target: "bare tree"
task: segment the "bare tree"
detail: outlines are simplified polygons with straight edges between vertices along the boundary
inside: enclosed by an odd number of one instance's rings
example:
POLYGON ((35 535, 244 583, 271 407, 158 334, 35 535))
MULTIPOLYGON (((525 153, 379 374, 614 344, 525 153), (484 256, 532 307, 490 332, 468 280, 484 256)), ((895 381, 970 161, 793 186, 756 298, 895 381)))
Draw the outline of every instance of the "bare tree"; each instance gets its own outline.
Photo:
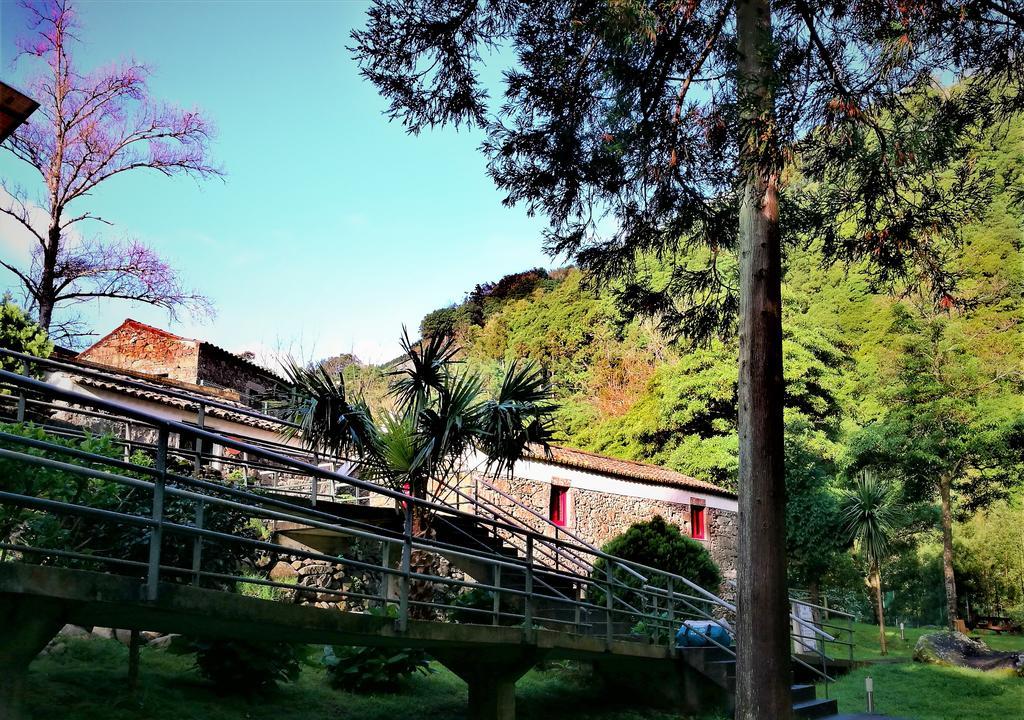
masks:
POLYGON ((0 260, 22 283, 27 301, 38 316, 39 324, 65 340, 82 333, 72 320, 63 324, 54 322, 54 308, 105 297, 141 302, 166 309, 173 318, 180 309, 206 315, 212 310, 208 299, 182 285, 177 272, 152 249, 139 241, 96 237, 82 241, 78 223, 89 221, 109 226, 113 223, 80 206, 102 182, 127 172, 149 169, 169 176, 183 174, 199 179, 222 176, 222 170, 209 161, 209 144, 214 130, 197 110, 186 111, 152 100, 147 87, 148 67, 130 59, 87 74, 76 68, 71 46, 77 41, 75 13, 69 0, 54 0, 44 3, 24 2, 31 16, 33 33, 20 42, 21 55, 38 58, 47 66, 29 82, 29 94, 41 104, 32 122, 22 125, 2 147, 40 172, 47 191, 38 203, 48 218, 44 228, 25 189, 0 179, 6 197, 0 199, 0 210, 23 226, 35 240, 29 268, 0 260))

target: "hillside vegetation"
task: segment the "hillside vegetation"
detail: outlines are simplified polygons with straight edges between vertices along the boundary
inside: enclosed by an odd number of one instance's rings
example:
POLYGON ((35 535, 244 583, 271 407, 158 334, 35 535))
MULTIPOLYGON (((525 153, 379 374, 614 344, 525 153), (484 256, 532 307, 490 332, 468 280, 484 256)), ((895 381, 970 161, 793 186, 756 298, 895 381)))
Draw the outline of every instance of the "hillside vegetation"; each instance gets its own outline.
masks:
MULTIPOLYGON (((1024 270, 1021 180, 1024 169, 1024 126, 1018 124, 994 133, 978 156, 995 181, 993 199, 986 220, 964 230, 962 246, 946 248, 946 260, 961 278, 956 291, 935 304, 926 288, 879 287, 865 270, 823 266, 815 246, 788 249, 784 293, 787 450, 792 581, 805 586, 823 585, 860 594, 859 571, 837 529, 839 485, 859 467, 884 456, 891 463, 917 463, 898 468, 910 517, 885 572, 890 608, 905 617, 938 622, 941 618, 941 563, 936 496, 928 478, 952 463, 959 474, 953 485, 958 531, 958 582, 992 608, 1024 607, 1024 567, 1005 568, 1009 552, 991 551, 992 542, 1014 545, 1012 528, 1024 506, 1019 464, 1024 426, 1024 270)), ((535 268, 471 288, 462 302, 428 313, 420 325, 421 335, 454 334, 462 345, 464 362, 494 379, 514 360, 528 358, 544 368, 558 397, 557 442, 626 459, 651 461, 734 490, 737 474, 736 385, 737 340, 729 337, 698 347, 676 343, 653 319, 627 316, 616 301, 616 287, 596 286, 574 267, 551 271, 535 268)), ((384 389, 387 369, 354 364, 344 368, 346 379, 376 405, 389 402, 384 389)), ((648 271, 655 280, 667 271, 651 258, 648 271)))

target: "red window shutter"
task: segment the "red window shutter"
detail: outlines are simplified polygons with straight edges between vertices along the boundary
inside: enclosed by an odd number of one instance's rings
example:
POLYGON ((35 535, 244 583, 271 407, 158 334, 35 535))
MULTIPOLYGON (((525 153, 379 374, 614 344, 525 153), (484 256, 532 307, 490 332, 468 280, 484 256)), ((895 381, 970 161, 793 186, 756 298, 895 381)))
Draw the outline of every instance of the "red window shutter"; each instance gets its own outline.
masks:
POLYGON ((549 506, 549 518, 552 523, 559 526, 565 526, 567 522, 567 487, 551 486, 551 490, 549 506))
POLYGON ((691 536, 695 539, 705 539, 706 533, 705 507, 701 506, 691 505, 690 513, 691 527, 691 536))

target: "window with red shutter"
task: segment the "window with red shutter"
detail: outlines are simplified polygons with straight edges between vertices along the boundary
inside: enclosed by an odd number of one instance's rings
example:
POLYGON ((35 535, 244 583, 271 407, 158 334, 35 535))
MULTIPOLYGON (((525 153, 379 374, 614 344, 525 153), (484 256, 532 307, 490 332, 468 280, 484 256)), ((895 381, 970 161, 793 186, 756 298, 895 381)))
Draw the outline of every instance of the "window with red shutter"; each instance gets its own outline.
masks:
POLYGON ((703 506, 691 505, 690 514, 691 537, 695 539, 705 539, 706 535, 706 508, 703 506))
POLYGON ((567 499, 568 487, 551 486, 551 490, 549 508, 549 518, 552 523, 559 526, 565 526, 568 520, 567 505, 567 499))

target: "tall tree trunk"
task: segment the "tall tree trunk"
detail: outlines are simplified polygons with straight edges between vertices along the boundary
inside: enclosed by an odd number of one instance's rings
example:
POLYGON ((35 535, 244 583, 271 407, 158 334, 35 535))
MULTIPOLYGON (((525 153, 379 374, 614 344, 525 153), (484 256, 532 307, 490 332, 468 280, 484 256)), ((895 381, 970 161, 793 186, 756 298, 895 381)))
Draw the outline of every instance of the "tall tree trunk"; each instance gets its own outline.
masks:
POLYGON ((885 626, 883 594, 882 596, 880 569, 877 561, 873 561, 872 565, 870 581, 874 591, 876 607, 876 611, 879 627, 880 655, 887 655, 887 644, 885 626))
POLYGON ((39 325, 48 332, 52 322, 52 316, 56 301, 56 280, 55 271, 60 247, 61 233, 59 225, 61 216, 57 215, 51 221, 47 236, 47 241, 42 254, 42 263, 38 285, 33 293, 36 302, 38 315, 37 320, 39 325))
POLYGON ((772 64, 771 3, 767 0, 739 0, 736 12, 739 53, 739 97, 742 125, 740 160, 744 180, 739 231, 740 313, 740 347, 738 392, 739 460, 739 529, 737 611, 737 720, 786 720, 791 717, 789 607, 786 582, 781 299, 781 253, 778 216, 777 138, 775 134, 772 64))
MULTIPOLYGON (((410 617, 414 619, 429 620, 435 618, 435 610, 426 604, 434 602, 434 583, 428 580, 413 578, 409 584, 410 617)), ((413 549, 410 556, 410 568, 412 572, 425 575, 436 575, 437 558, 434 553, 423 549, 413 549)), ((431 518, 429 512, 419 504, 411 504, 409 509, 412 513, 412 534, 414 538, 425 539, 431 537, 431 518)), ((418 492, 417 497, 422 497, 418 492)))
POLYGON ((957 599, 953 558, 952 518, 951 505, 951 478, 947 475, 943 475, 940 479, 940 489, 942 522, 943 540, 943 570, 947 609, 947 622, 950 629, 956 629, 957 609, 957 599))

